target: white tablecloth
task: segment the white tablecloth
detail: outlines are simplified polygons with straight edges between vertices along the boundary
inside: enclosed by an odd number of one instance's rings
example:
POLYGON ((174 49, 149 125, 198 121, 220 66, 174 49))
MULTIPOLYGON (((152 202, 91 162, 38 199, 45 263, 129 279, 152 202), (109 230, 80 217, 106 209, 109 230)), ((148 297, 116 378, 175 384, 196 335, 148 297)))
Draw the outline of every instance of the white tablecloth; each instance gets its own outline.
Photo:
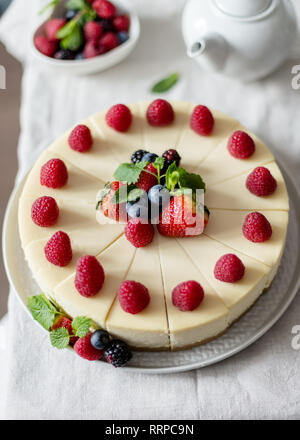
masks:
MULTIPOLYGON (((121 369, 108 369, 85 361, 67 351, 60 352, 50 346, 47 336, 30 320, 12 293, 9 299, 9 312, 0 347, 0 369, 1 377, 2 417, 10 419, 165 419, 247 419, 300 418, 300 351, 291 349, 292 327, 300 323, 300 299, 299 295, 279 322, 259 341, 242 353, 220 364, 200 370, 177 375, 154 375, 131 374, 121 369)), ((300 109, 300 92, 291 88, 291 68, 300 61, 289 61, 277 72, 266 80, 245 85, 227 79, 214 77, 202 72, 195 63, 187 58, 180 31, 180 15, 184 1, 162 0, 143 1, 134 0, 141 18, 142 32, 137 48, 126 61, 106 72, 88 77, 67 77, 45 70, 28 56, 27 39, 36 23, 36 13, 46 1, 34 0, 14 0, 13 4, 0 23, 0 37, 10 51, 24 61, 21 118, 21 134, 18 150, 20 165, 19 178, 23 174, 47 145, 66 129, 84 117, 118 102, 127 102, 150 98, 149 88, 156 80, 173 71, 181 72, 180 83, 167 94, 167 98, 197 101, 220 109, 236 117, 264 140, 285 163, 300 185, 300 140, 299 131, 300 109)))

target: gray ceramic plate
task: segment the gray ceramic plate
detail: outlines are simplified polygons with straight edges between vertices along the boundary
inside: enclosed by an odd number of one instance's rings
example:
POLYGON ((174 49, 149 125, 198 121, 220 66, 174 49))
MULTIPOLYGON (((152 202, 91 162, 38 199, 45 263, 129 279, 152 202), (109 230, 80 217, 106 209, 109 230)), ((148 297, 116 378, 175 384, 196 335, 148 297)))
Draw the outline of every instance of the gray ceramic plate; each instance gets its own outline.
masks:
MULTIPOLYGON (((171 353, 167 352, 136 352, 129 366, 124 369, 132 372, 153 373, 170 373, 181 372, 204 367, 221 361, 241 351, 253 343, 270 329, 284 313, 298 292, 300 285, 299 269, 300 265, 299 242, 299 233, 297 225, 297 217, 300 218, 300 197, 296 187, 290 176, 282 169, 287 185, 290 198, 291 210, 286 246, 281 265, 274 281, 267 294, 263 295, 250 311, 221 337, 209 343, 189 350, 171 353)), ((3 246, 4 262, 9 280, 15 291, 18 298, 27 312, 31 316, 26 306, 28 296, 38 293, 40 289, 33 279, 24 257, 20 242, 17 222, 18 200, 24 184, 20 184, 11 195, 4 222, 3 235, 3 246)), ((108 364, 106 368, 112 368, 108 364)))

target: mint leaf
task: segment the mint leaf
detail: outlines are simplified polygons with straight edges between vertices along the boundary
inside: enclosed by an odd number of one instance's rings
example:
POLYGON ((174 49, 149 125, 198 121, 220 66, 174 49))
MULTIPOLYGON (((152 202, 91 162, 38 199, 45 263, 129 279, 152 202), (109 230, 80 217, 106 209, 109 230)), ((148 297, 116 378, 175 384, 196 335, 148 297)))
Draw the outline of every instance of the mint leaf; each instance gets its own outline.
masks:
POLYGON ((52 326, 54 322, 55 316, 57 312, 55 308, 46 297, 43 293, 42 295, 32 296, 28 298, 28 307, 34 319, 40 323, 48 331, 52 326))
POLYGON ((136 183, 139 179, 141 173, 145 167, 148 163, 149 162, 140 162, 136 164, 126 163, 121 164, 117 169, 114 174, 114 179, 121 181, 129 183, 127 184, 132 184, 136 183))
POLYGON ((71 34, 73 34, 72 33, 77 25, 77 21, 74 19, 68 22, 62 27, 60 28, 56 34, 56 37, 59 39, 63 39, 71 34))
POLYGON ((86 7, 87 5, 85 1, 86 0, 69 0, 66 5, 66 7, 67 9, 80 10, 86 7))
POLYGON ((180 174, 179 182, 179 186, 182 187, 191 189, 195 191, 198 189, 203 189, 205 192, 206 188, 205 184, 200 175, 197 174, 184 172, 185 173, 180 174))
POLYGON ((69 345, 70 337, 70 336, 67 329, 63 327, 50 331, 50 339, 52 346, 53 346, 59 349, 63 349, 67 347, 69 345))
POLYGON ((83 27, 87 22, 95 20, 95 19, 97 15, 95 11, 91 9, 92 10, 88 10, 80 16, 78 20, 78 24, 83 27))
POLYGON ((155 161, 151 164, 153 165, 155 169, 162 169, 164 165, 165 159, 162 157, 157 157, 155 161))
POLYGON ((92 324, 92 320, 84 316, 79 316, 75 318, 74 318, 72 322, 72 327, 74 331, 74 335, 80 337, 84 337, 88 333, 90 328, 92 324))
POLYGON ((179 74, 178 73, 174 73, 168 76, 169 77, 164 78, 155 84, 151 89, 152 93, 161 93, 165 92, 169 90, 178 82, 179 78, 179 74))
POLYGON ((128 201, 131 202, 137 201, 139 199, 146 194, 144 190, 142 189, 136 188, 131 190, 128 196, 128 201))
POLYGON ((40 15, 44 14, 47 10, 51 8, 54 9, 54 7, 61 1, 59 0, 53 0, 50 2, 43 8, 39 11, 39 15, 40 15))
POLYGON ((126 203, 129 199, 129 195, 131 191, 136 189, 136 186, 134 185, 129 185, 127 186, 123 186, 121 187, 116 191, 111 199, 111 201, 113 204, 117 204, 126 203))
MULTIPOLYGON (((67 49, 73 51, 75 51, 79 49, 83 42, 83 36, 81 27, 79 26, 77 22, 75 22, 75 25, 71 32, 65 37, 61 40, 60 45, 62 49, 67 49)), ((59 31, 57 35, 58 35, 60 31, 59 31)))

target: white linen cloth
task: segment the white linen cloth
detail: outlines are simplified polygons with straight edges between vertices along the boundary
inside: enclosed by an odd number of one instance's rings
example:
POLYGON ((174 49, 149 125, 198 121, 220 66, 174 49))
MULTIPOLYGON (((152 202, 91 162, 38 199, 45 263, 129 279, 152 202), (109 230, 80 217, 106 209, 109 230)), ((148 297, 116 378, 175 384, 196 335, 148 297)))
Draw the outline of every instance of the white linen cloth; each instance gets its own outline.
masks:
MULTIPOLYGON (((67 350, 58 351, 50 346, 48 337, 28 317, 12 293, 9 299, 9 312, 4 338, 6 349, 1 358, 0 371, 6 365, 7 374, 1 373, 2 418, 11 419, 259 419, 300 419, 300 351, 291 349, 292 327, 300 323, 300 299, 299 295, 279 322, 261 339, 242 353, 217 365, 188 373, 169 375, 156 375, 132 374, 121 369, 105 368, 83 360, 67 350)), ((300 61, 289 61, 277 72, 263 81, 246 84, 206 74, 192 61, 187 58, 180 28, 180 18, 184 1, 160 0, 145 1, 133 0, 141 17, 141 38, 135 50, 128 59, 108 71, 88 77, 68 77, 45 70, 29 56, 26 42, 37 22, 37 12, 46 2, 38 0, 14 0, 13 4, 0 22, 0 37, 10 51, 24 62, 21 116, 21 135, 18 149, 20 169, 18 180, 46 146, 66 129, 86 116, 118 102, 131 102, 153 97, 148 88, 157 80, 169 73, 179 70, 182 80, 167 94, 166 98, 188 100, 215 107, 236 117, 264 140, 291 171, 300 186, 300 142, 299 138, 300 90, 293 90, 291 84, 291 68, 300 61)))

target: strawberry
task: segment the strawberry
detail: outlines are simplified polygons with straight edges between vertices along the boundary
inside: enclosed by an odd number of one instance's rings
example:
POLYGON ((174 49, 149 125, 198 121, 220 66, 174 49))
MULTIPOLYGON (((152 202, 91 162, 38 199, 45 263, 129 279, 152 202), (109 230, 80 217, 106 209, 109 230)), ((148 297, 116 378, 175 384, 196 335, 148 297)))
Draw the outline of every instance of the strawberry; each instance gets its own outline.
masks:
POLYGON ((118 204, 112 202, 112 198, 117 190, 125 184, 119 182, 112 182, 109 187, 108 191, 100 201, 100 208, 104 215, 109 218, 119 222, 127 222, 126 203, 122 203, 118 204))
POLYGON ((203 231, 208 221, 209 212, 206 208, 200 209, 192 199, 190 196, 184 195, 179 195, 172 198, 169 205, 164 209, 160 216, 159 223, 157 227, 160 234, 169 237, 184 237, 200 235, 203 231))
POLYGON ((138 181, 137 184, 136 184, 138 188, 142 189, 147 192, 155 185, 157 184, 157 171, 152 164, 153 163, 149 163, 141 173, 138 181), (149 171, 150 173, 146 172, 149 171))

